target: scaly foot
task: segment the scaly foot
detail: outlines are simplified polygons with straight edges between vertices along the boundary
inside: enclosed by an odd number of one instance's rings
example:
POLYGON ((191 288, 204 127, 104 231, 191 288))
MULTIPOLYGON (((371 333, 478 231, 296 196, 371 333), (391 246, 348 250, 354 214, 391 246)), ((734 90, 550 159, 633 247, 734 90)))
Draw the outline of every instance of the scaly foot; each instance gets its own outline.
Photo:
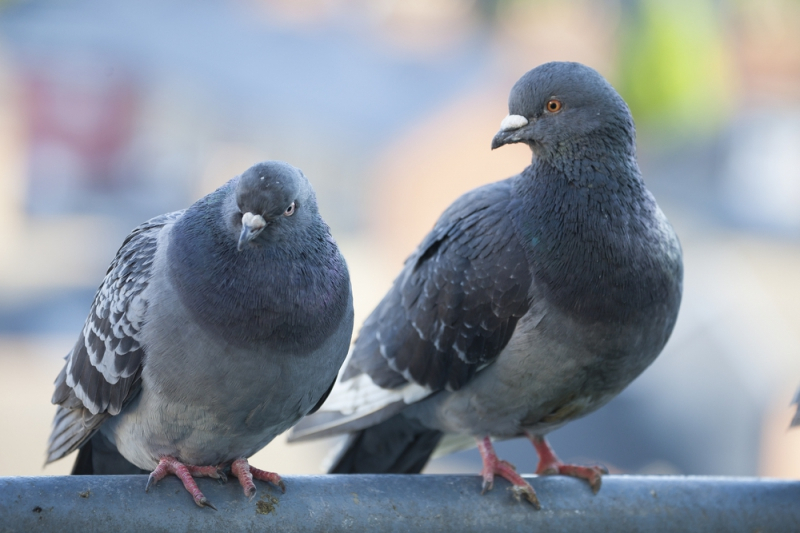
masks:
POLYGON ((147 493, 150 487, 155 485, 168 474, 175 474, 182 482, 187 491, 191 494, 196 504, 201 507, 209 507, 216 510, 216 507, 209 502, 199 489, 193 477, 209 477, 225 481, 227 476, 216 466, 203 466, 185 465, 173 457, 169 456, 164 456, 160 460, 156 468, 150 475, 145 489, 147 493))
POLYGON ((602 480, 602 475, 608 474, 608 470, 602 466, 592 466, 588 467, 566 464, 562 463, 554 453, 552 449, 542 436, 529 434, 528 436, 535 448, 539 456, 539 463, 536 472, 537 475, 555 475, 557 474, 575 477, 587 480, 591 487, 592 491, 596 494, 600 489, 602 480))
POLYGON ((487 436, 482 439, 477 439, 478 443, 478 447, 483 461, 483 470, 482 468, 483 483, 482 494, 493 489, 494 475, 497 474, 509 481, 513 485, 510 489, 515 498, 519 501, 523 497, 533 505, 537 510, 541 508, 540 503, 531 485, 524 480, 520 475, 516 473, 515 467, 506 461, 499 459, 494 450, 490 438, 487 436))
POLYGON ((250 466, 246 458, 241 458, 234 461, 231 465, 231 473, 238 478, 246 496, 251 499, 256 495, 256 488, 253 482, 254 478, 259 480, 266 481, 278 487, 285 493, 285 485, 281 478, 278 474, 261 470, 254 467, 250 466))

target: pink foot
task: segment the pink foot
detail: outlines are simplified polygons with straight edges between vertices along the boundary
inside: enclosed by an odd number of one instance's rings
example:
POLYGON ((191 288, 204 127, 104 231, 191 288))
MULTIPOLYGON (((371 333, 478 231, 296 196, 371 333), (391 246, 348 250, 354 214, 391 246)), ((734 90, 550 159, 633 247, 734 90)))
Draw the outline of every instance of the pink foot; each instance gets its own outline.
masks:
POLYGON ((185 465, 188 469, 192 477, 208 477, 214 479, 216 479, 222 483, 227 482, 227 477, 223 470, 218 466, 205 466, 185 465))
POLYGON ((580 478, 588 481, 594 494, 600 490, 602 479, 602 475, 608 474, 608 470, 602 466, 594 466, 588 467, 566 464, 562 463, 557 457, 549 445, 543 437, 538 435, 528 435, 536 450, 539 456, 539 463, 536 472, 537 475, 553 475, 557 474, 580 478))
POLYGON ((211 466, 207 467, 199 467, 191 465, 185 465, 173 457, 169 456, 165 456, 160 459, 158 466, 150 475, 146 487, 146 492, 168 474, 174 474, 181 480, 185 488, 192 496, 196 504, 201 507, 209 507, 216 510, 216 507, 209 502, 199 489, 193 478, 193 474, 199 477, 210 477, 218 479, 225 479, 225 475, 216 467, 211 466))
POLYGON ((510 489, 517 500, 520 501, 521 497, 525 497, 537 510, 541 508, 540 503, 531 485, 524 480, 520 475, 516 473, 515 467, 506 461, 499 459, 494 450, 490 439, 488 436, 478 440, 478 446, 483 462, 483 468, 481 473, 483 478, 482 494, 489 490, 492 490, 494 481, 494 475, 497 474, 509 481, 513 485, 510 489))
POLYGON ((253 482, 254 478, 259 480, 266 481, 278 487, 285 493, 285 485, 281 478, 278 474, 261 470, 254 467, 250 466, 246 458, 241 458, 234 461, 231 465, 231 471, 234 476, 238 478, 246 496, 251 499, 256 495, 256 488, 253 482))

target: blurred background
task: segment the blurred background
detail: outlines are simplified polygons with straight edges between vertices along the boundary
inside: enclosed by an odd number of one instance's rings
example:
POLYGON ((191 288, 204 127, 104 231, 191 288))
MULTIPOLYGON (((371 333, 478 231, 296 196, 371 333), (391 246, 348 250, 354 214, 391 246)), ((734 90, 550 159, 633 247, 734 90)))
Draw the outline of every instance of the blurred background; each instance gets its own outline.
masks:
MULTIPOLYGON (((492 152, 489 144, 505 114, 508 90, 525 71, 549 60, 576 60, 596 68, 616 86, 631 107, 638 129, 639 157, 645 179, 680 235, 685 253, 685 293, 677 328, 661 357, 621 395, 599 411, 552 434, 553 446, 564 460, 605 463, 615 472, 800 477, 800 429, 789 430, 792 394, 800 382, 800 31, 799 0, 470 0, 190 0, 0 1, 0 428, 0 475, 67 474, 72 458, 41 469, 52 416, 52 384, 85 319, 95 291, 122 240, 135 225, 154 215, 185 207, 261 159, 283 159, 303 169, 316 188, 321 210, 351 267, 358 325, 381 298, 405 259, 447 205, 466 190, 519 173, 530 161, 530 150, 518 144, 492 152)), ((316 473, 330 442, 287 446, 281 436, 253 459, 254 465, 283 473, 316 473)), ((534 471, 537 457, 529 441, 501 442, 497 452, 524 472, 534 471)), ((426 471, 477 473, 481 463, 476 449, 433 461, 426 471)))

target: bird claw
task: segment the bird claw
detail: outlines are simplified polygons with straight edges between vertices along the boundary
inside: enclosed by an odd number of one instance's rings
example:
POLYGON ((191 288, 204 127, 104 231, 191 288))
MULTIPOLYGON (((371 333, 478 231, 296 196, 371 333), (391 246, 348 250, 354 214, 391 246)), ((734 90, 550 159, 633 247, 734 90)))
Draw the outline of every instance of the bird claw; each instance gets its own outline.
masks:
MULTIPOLYGON (((170 473, 176 475, 183 483, 185 488, 192 496, 196 504, 201 507, 208 507, 217 510, 201 492, 193 478, 198 477, 210 477, 223 483, 227 482, 227 476, 223 468, 219 466, 205 466, 185 465, 173 457, 165 456, 160 459, 158 465, 149 476, 145 491, 148 492, 150 487, 155 485, 158 481, 170 473)), ((239 481, 247 498, 251 501, 256 495, 258 491, 252 479, 257 479, 269 482, 277 487, 285 494, 286 485, 278 474, 261 470, 250 466, 245 458, 241 458, 234 461, 231 465, 231 472, 239 481)))
POLYGON ((597 494, 600 489, 602 482, 602 476, 608 474, 608 469, 604 466, 600 465, 596 466, 581 466, 562 463, 552 450, 543 436, 535 435, 528 435, 535 448, 539 456, 539 464, 536 471, 536 475, 564 475, 584 479, 589 483, 593 493, 597 494))
POLYGON ((487 492, 493 490, 493 478, 488 480, 485 476, 482 484, 482 488, 481 495, 483 495, 487 492))
POLYGON ((209 478, 210 477, 217 480, 220 484, 225 484, 228 480, 227 476, 222 468, 218 467, 217 466, 215 473, 215 475, 209 475, 209 478))
POLYGON ((610 474, 608 468, 603 465, 598 465, 591 468, 597 472, 596 476, 589 480, 590 486, 594 494, 598 493, 601 487, 602 481, 602 476, 610 474))
POLYGON ((516 500, 520 502, 523 496, 535 509, 539 510, 541 506, 539 501, 532 486, 527 482, 516 472, 516 468, 512 464, 505 460, 501 460, 496 456, 489 437, 485 438, 478 440, 478 446, 483 462, 483 467, 482 471, 483 481, 482 495, 493 488, 494 475, 499 475, 509 481, 512 485, 509 489, 516 500))
POLYGON ((602 476, 608 474, 608 469, 604 466, 597 466, 591 468, 595 473, 595 475, 591 476, 587 479, 594 494, 598 493, 601 487, 602 481, 602 476))
POLYGON ((554 475, 558 475, 559 473, 558 467, 552 465, 540 471, 536 471, 537 475, 544 476, 554 475))
POLYGON ((222 468, 218 467, 217 467, 215 471, 214 475, 210 475, 208 476, 214 479, 215 479, 222 484, 228 483, 227 482, 227 476, 222 468))
POLYGON ((216 510, 216 507, 208 501, 206 497, 203 495, 193 477, 193 472, 199 476, 205 476, 212 477, 220 475, 217 467, 199 467, 192 465, 185 465, 172 456, 165 456, 160 459, 156 468, 151 472, 146 485, 145 491, 149 493, 149 488, 154 485, 168 474, 172 474, 179 478, 183 484, 185 489, 189 492, 196 504, 201 507, 209 507, 216 510))
POLYGON ((186 465, 189 472, 193 477, 206 477, 218 480, 223 483, 227 482, 227 477, 223 468, 218 465, 214 466, 206 466, 186 465))
POLYGON ((607 467, 599 466, 594 466, 588 467, 562 464, 558 466, 558 473, 564 475, 575 477, 586 480, 589 484, 593 493, 597 494, 601 487, 603 475, 608 473, 607 467))
POLYGON ((208 507, 216 511, 217 511, 217 508, 204 496, 199 497, 201 498, 195 498, 195 503, 200 507, 208 507))
POLYGON ((154 486, 170 472, 175 474, 174 469, 170 470, 170 465, 167 464, 167 458, 159 461, 159 463, 155 469, 150 473, 145 489, 145 493, 149 492, 150 487, 154 486))
POLYGON ((234 461, 231 465, 231 473, 238 478, 244 490, 246 496, 251 499, 256 495, 256 488, 253 480, 256 479, 267 482, 281 489, 283 494, 286 490, 286 485, 278 474, 266 471, 250 466, 246 458, 241 458, 234 461))
POLYGON ((534 491, 530 485, 526 484, 527 485, 512 485, 509 489, 516 500, 520 503, 523 496, 536 510, 541 510, 541 505, 534 491))

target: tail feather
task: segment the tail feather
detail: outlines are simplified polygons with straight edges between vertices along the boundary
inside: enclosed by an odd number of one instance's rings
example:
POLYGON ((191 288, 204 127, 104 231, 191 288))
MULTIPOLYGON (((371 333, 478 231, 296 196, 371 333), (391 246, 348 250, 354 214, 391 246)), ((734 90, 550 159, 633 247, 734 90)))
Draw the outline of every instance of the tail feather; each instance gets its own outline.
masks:
POLYGON ((422 470, 442 437, 442 432, 425 427, 417 421, 400 413, 376 425, 352 434, 346 443, 345 448, 331 467, 329 473, 347 474, 358 473, 418 473, 422 470))
POLYGON ((108 415, 103 414, 93 415, 85 408, 69 409, 59 405, 53 423, 53 429, 49 438, 46 464, 62 458, 80 447, 91 438, 108 415))
POLYGON ((59 405, 53 423, 53 428, 48 445, 47 463, 60 459, 77 449, 80 449, 71 473, 75 475, 119 475, 147 473, 126 460, 118 451, 115 445, 97 431, 108 416, 105 412, 94 416, 82 406, 71 409, 59 405))
POLYGON ((379 408, 374 412, 345 415, 332 411, 320 411, 304 418, 293 427, 287 438, 288 442, 299 442, 356 432, 384 421, 404 409, 407 405, 401 400, 379 408))

